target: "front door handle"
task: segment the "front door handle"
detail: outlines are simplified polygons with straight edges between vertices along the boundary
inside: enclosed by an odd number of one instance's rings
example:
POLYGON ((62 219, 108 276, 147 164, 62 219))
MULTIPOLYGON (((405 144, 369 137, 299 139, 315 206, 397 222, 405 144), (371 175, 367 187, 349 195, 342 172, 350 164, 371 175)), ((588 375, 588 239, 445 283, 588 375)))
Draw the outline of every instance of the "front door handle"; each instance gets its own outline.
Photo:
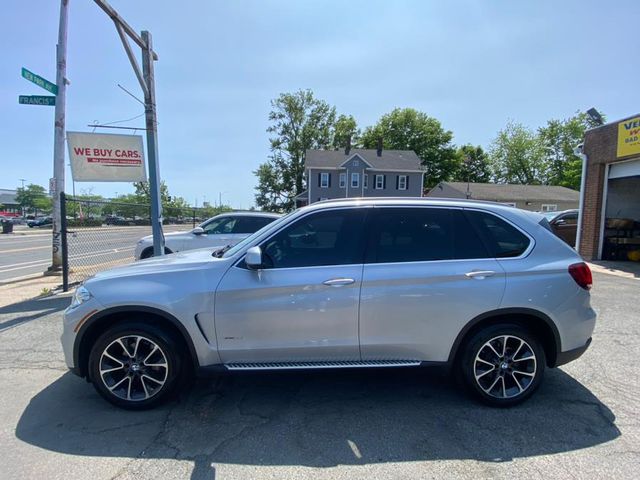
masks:
POLYGON ((483 271, 479 270, 477 271, 473 271, 465 273, 465 277, 481 280, 487 277, 493 276, 496 273, 493 271, 483 271))
POLYGON ((335 279, 330 279, 323 282, 324 285, 329 286, 337 287, 347 285, 354 284, 355 280, 351 278, 333 278, 335 279))

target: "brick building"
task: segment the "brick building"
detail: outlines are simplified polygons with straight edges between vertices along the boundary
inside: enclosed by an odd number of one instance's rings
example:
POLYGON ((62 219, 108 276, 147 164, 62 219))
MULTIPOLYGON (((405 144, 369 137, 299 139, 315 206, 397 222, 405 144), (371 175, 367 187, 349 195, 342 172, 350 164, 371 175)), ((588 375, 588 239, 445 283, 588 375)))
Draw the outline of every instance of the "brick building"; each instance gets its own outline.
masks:
POLYGON ((584 163, 583 167, 582 202, 578 244, 579 253, 586 259, 626 260, 640 255, 640 114, 586 131, 583 145, 584 163))

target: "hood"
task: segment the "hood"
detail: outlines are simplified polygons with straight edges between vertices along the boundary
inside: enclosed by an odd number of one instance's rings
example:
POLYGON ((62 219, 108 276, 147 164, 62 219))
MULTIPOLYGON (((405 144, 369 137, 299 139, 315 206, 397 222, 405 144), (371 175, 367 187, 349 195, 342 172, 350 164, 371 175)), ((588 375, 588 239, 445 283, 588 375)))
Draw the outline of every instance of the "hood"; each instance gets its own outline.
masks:
MULTIPOLYGON (((165 233, 164 235, 165 239, 168 238, 176 237, 185 236, 191 232, 191 230, 186 230, 188 231, 184 231, 165 233)), ((146 236, 141 238, 139 241, 149 242, 153 243, 153 237, 152 235, 148 235, 146 236)))
POLYGON ((227 264, 229 259, 212 257, 212 253, 216 248, 209 248, 190 250, 174 254, 166 255, 159 257, 154 257, 103 271, 98 273, 85 283, 102 280, 127 276, 150 275, 180 270, 181 271, 206 267, 211 268, 217 265, 222 266, 227 264))

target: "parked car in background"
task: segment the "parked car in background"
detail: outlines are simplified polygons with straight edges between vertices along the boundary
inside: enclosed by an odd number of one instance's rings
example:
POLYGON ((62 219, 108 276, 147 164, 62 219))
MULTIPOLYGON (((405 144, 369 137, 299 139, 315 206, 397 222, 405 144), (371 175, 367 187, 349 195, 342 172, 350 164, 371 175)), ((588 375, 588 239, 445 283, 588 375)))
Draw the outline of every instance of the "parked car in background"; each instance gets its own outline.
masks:
POLYGON ((31 228, 52 228, 52 217, 40 217, 33 220, 28 220, 27 225, 31 228))
MULTIPOLYGON (((165 234, 165 253, 174 253, 186 250, 233 245, 280 217, 279 214, 260 212, 229 212, 212 217, 195 228, 186 232, 174 232, 165 234)), ((142 237, 137 243, 134 254, 136 260, 148 258, 153 256, 153 236, 142 237)))
MULTIPOLYGON (((439 366, 460 376, 472 394, 491 406, 511 406, 526 400, 541 383, 545 368, 558 366, 578 358, 589 346, 597 315, 590 306, 591 271, 575 252, 549 231, 546 220, 539 214, 493 203, 436 199, 360 199, 318 202, 279 219, 230 248, 213 251, 202 249, 148 260, 98 273, 78 288, 64 316, 62 341, 66 362, 73 372, 89 379, 104 398, 120 407, 136 409, 153 407, 181 387, 181 380, 198 368, 211 371, 326 368, 439 366)), ((246 216, 227 214, 210 220, 217 230, 228 221, 240 222, 246 216)))
POLYGON ((560 238, 573 248, 576 242, 578 217, 578 209, 571 209, 559 212, 546 212, 545 216, 546 216, 553 232, 560 238), (548 214, 553 213, 553 216, 548 214))

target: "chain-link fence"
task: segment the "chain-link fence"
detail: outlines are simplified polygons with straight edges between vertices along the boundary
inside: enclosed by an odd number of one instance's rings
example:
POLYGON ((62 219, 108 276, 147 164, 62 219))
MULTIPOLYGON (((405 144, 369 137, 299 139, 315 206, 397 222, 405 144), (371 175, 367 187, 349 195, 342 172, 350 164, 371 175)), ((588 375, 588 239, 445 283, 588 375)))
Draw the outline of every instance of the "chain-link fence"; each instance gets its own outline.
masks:
MULTIPOLYGON (((62 227, 65 286, 78 283, 100 271, 115 266, 129 263, 134 260, 134 252, 138 239, 151 234, 150 205, 115 201, 92 200, 63 196, 63 206, 64 218, 62 227)), ((215 209, 207 208, 186 208, 163 206, 163 226, 164 233, 189 230, 216 213, 215 209)))

